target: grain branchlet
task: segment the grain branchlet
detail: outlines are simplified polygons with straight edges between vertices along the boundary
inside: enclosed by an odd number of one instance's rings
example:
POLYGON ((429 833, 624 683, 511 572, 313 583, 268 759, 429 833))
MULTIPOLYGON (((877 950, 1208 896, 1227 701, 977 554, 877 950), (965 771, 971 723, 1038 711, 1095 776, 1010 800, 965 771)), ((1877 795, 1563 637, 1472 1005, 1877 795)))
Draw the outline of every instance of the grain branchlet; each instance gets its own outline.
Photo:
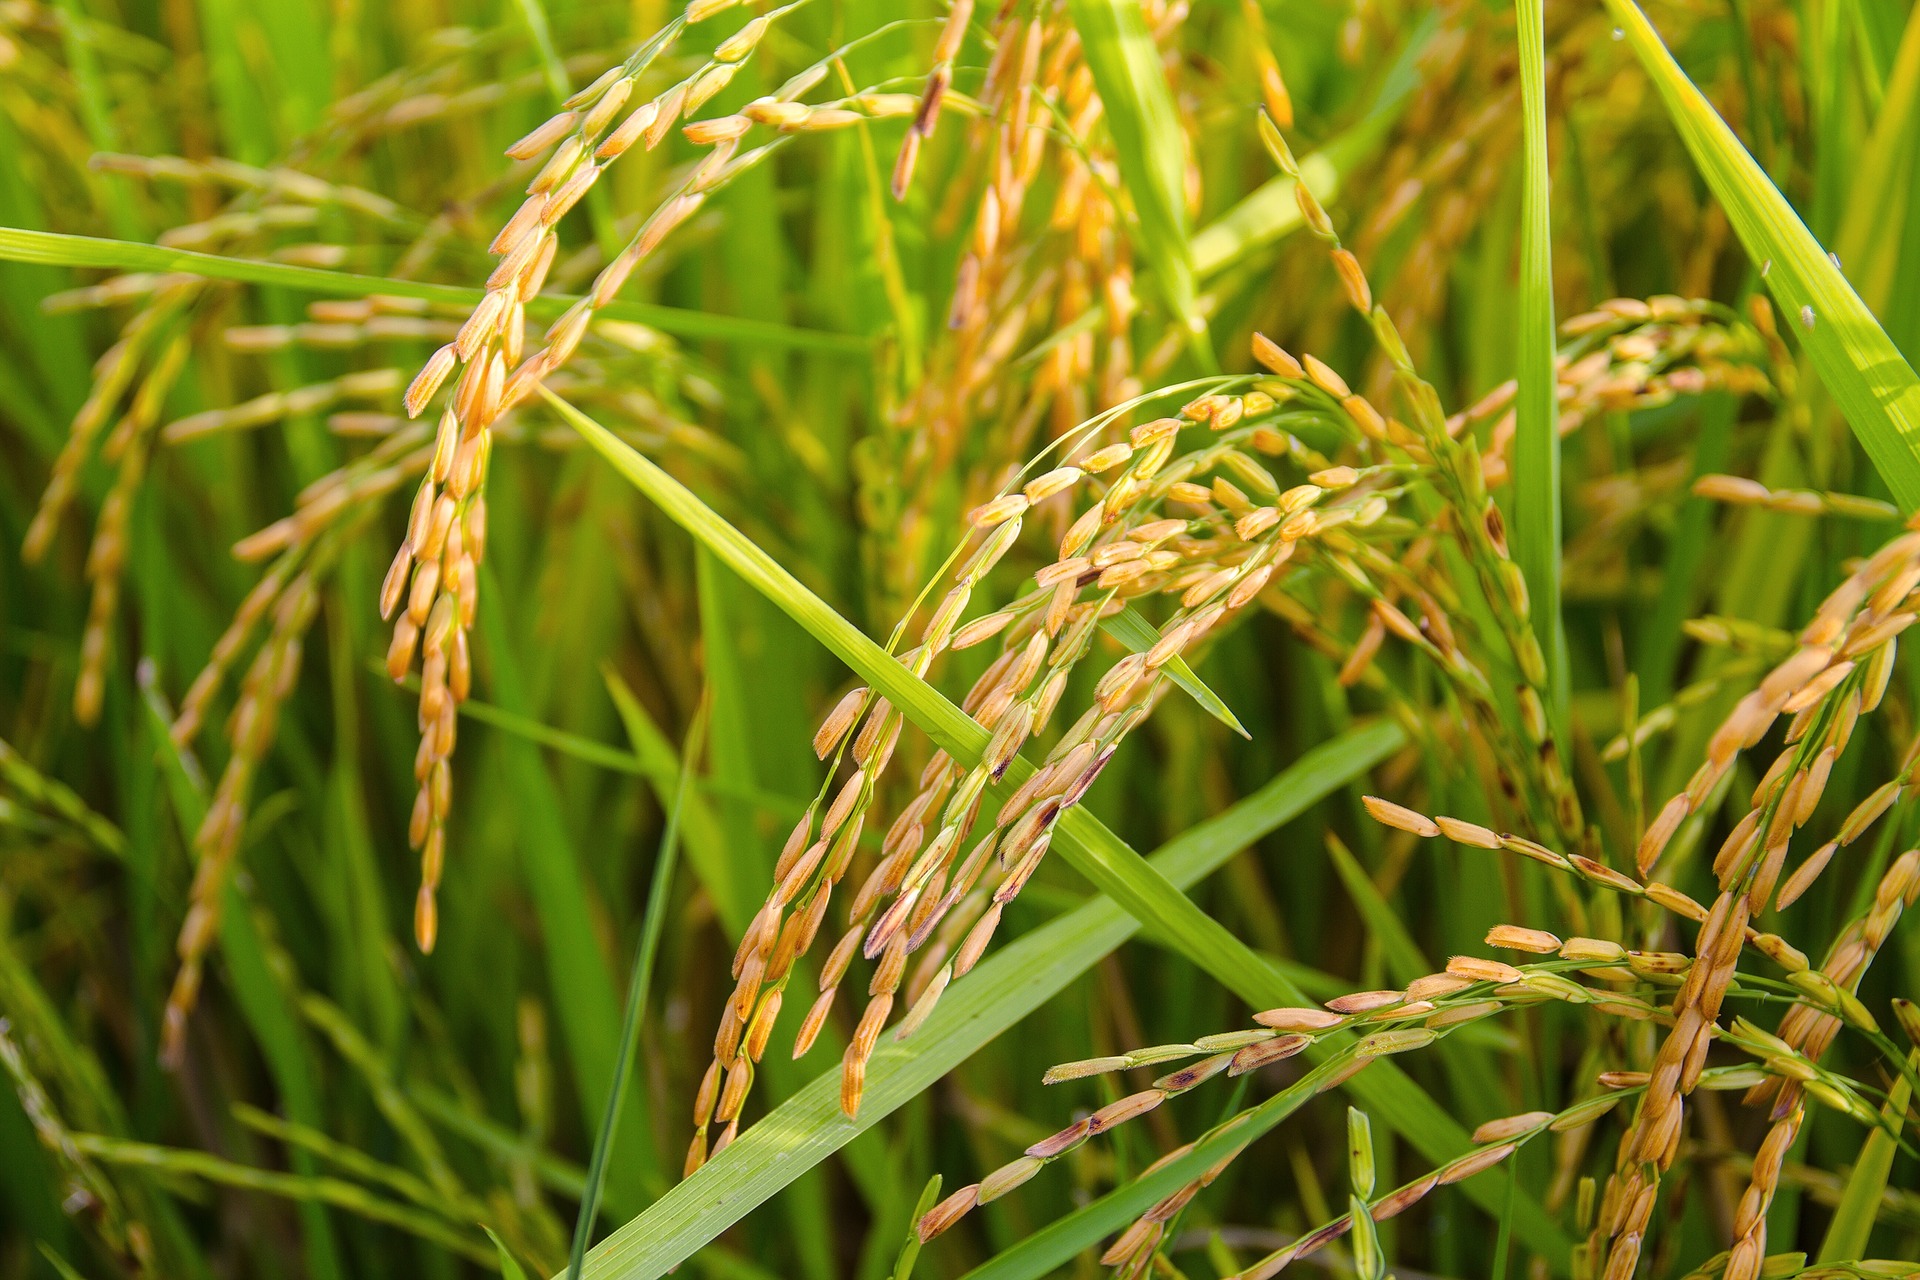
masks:
MULTIPOLYGON (((977 1205, 1002 1195, 1095 1136, 1215 1077, 1238 1075, 1320 1047, 1330 1055, 1301 1082, 1309 1097, 1334 1090, 1376 1058, 1424 1047, 1462 1027, 1497 1014, 1511 1006, 1546 999, 1589 998, 1605 1011, 1619 1012, 1632 1006, 1566 980, 1564 960, 1519 967, 1462 957, 1445 972, 1419 979, 1406 991, 1356 993, 1330 1002, 1327 1009, 1274 1009, 1254 1016, 1260 1027, 1057 1066, 1046 1072, 1048 1085, 1144 1067, 1162 1068, 1197 1058, 1031 1146, 1018 1160, 940 1203, 916 1225, 923 1242, 950 1228, 977 1205), (1397 1025, 1374 1029, 1383 1017, 1397 1025), (1362 1031, 1357 1041, 1345 1033, 1362 1031)), ((1473 1136, 1476 1148, 1426 1176, 1366 1203, 1370 1221, 1383 1221, 1407 1209, 1435 1187, 1459 1182, 1500 1162, 1520 1146, 1543 1133, 1572 1131, 1594 1123, 1629 1093, 1646 1087, 1643 1081, 1581 1101, 1559 1113, 1532 1113, 1489 1123, 1473 1136)), ((1255 1136, 1249 1132, 1201 1177, 1154 1206, 1114 1242, 1102 1260, 1122 1274, 1152 1252, 1153 1231, 1221 1174, 1255 1136)), ((1269 1276, 1344 1234, 1355 1222, 1349 1215, 1247 1269, 1242 1276, 1269 1276)), ((1244 1111, 1199 1139, 1204 1143, 1245 1125, 1257 1113, 1244 1111)), ((1356 1194, 1368 1198, 1372 1190, 1367 1161, 1356 1155, 1356 1194)), ((1169 1153, 1160 1163, 1185 1155, 1196 1143, 1169 1153)))
MULTIPOLYGON (((1060 819, 1085 794, 1125 736, 1167 691, 1166 670, 1261 592, 1309 528, 1268 525, 1245 537, 1221 513, 1192 520, 1161 516, 1168 470, 1191 476, 1218 467, 1248 476, 1265 472, 1242 452, 1255 429, 1241 398, 1218 396, 1205 407, 1210 422, 1228 421, 1212 444, 1176 463, 1172 456, 1178 422, 1166 418, 1135 429, 1123 451, 1102 449, 977 506, 970 520, 976 541, 949 558, 953 585, 934 605, 905 663, 924 676, 947 650, 999 639, 1000 653, 961 705, 990 735, 980 758, 969 765, 938 752, 884 838, 879 858, 847 905, 847 924, 820 975, 820 986, 794 1046, 803 1054, 821 1030, 855 957, 877 962, 859 1025, 842 1061, 842 1103, 850 1115, 860 1104, 867 1062, 889 1017, 904 1012, 898 1034, 908 1034, 929 1016, 947 986, 977 964, 1008 904, 1039 870, 1060 819), (1021 747, 1051 722, 1071 671, 1091 655, 1100 624, 1129 601, 1158 596, 1179 601, 1150 649, 1121 658, 1096 685, 1093 703, 1032 770, 1016 763, 1021 747), (962 622, 975 589, 1015 544, 1036 490, 1041 500, 1067 496, 1089 486, 1086 510, 1060 547, 1060 559, 1035 574, 1035 589, 973 622, 962 622), (1010 772, 1019 779, 1004 800, 988 800, 987 791, 1010 772)), ((806 950, 837 881, 851 869, 857 839, 903 726, 902 714, 864 690, 854 690, 830 710, 814 740, 817 751, 858 765, 849 779, 822 791, 819 827, 805 820, 786 843, 772 895, 739 952, 736 989, 716 1038, 714 1071, 741 1082, 733 1092, 702 1090, 689 1169, 706 1157, 709 1124, 735 1125, 749 1073, 738 1066, 754 1000, 781 991, 795 959, 806 950), (796 933, 789 920, 811 917, 796 933)), ((1363 499, 1343 492, 1331 509, 1363 499)))
MULTIPOLYGON (((1587 1247, 1613 1271, 1629 1271, 1638 1258, 1652 1201, 1646 1194, 1674 1158, 1685 1098, 1698 1081, 1752 916, 1774 895, 1794 833, 1815 814, 1834 761, 1846 749, 1860 717, 1877 707, 1886 685, 1875 667, 1890 661, 1899 630, 1884 624, 1907 609, 1920 576, 1920 536, 1903 532, 1866 560, 1828 597, 1799 638, 1800 646, 1738 703, 1708 743, 1707 759, 1686 790, 1673 798, 1650 825, 1638 851, 1642 871, 1653 866, 1685 818, 1705 804, 1741 752, 1755 745, 1781 715, 1790 715, 1786 749, 1756 787, 1750 808, 1717 853, 1712 867, 1721 889, 1694 943, 1695 964, 1674 1005, 1675 1023, 1655 1058, 1654 1087, 1643 1097, 1587 1247), (1862 647, 1848 645, 1849 638, 1865 637, 1862 647)), ((1904 907, 1919 853, 1897 862, 1881 885, 1874 914, 1829 959, 1832 972, 1791 966, 1799 956, 1784 944, 1762 948, 1790 963, 1789 981, 1822 991, 1829 1005, 1845 1010, 1849 983, 1856 982, 1883 933, 1904 907)), ((1782 1020, 1786 1043, 1818 1057, 1842 1023, 1842 1017, 1797 1004, 1782 1020)), ((1730 1264, 1753 1280, 1764 1243, 1764 1215, 1743 1214, 1730 1264)), ((1795 1126, 1801 1089, 1766 1082, 1754 1091, 1754 1101, 1774 1098, 1774 1124, 1795 1126)), ((1871 795, 1842 828, 1857 838, 1898 792, 1871 795)), ((1799 895, 1833 856, 1824 845, 1784 887, 1788 902, 1799 895)), ((1804 1089, 1844 1107, 1848 1095, 1829 1081, 1814 1081, 1804 1089)), ((1771 1186, 1749 1188, 1756 1206, 1771 1201, 1771 1186)))
POLYGON ((633 109, 621 126, 608 129, 626 108, 641 74, 677 39, 690 17, 674 18, 630 57, 566 101, 559 112, 508 148, 508 157, 528 161, 547 157, 528 185, 528 197, 488 247, 500 262, 486 282, 486 292, 450 343, 436 351, 405 391, 408 416, 418 418, 449 384, 429 467, 416 494, 406 534, 379 593, 382 617, 395 620, 387 670, 398 681, 421 661, 420 747, 414 768, 418 789, 408 839, 421 855, 421 879, 414 910, 415 941, 431 952, 438 933, 436 891, 445 863, 458 709, 471 692, 471 630, 476 618, 479 571, 486 549, 485 483, 499 418, 573 356, 597 310, 609 303, 640 259, 696 207, 700 197, 682 194, 646 222, 632 244, 603 270, 590 295, 555 322, 541 351, 524 355, 525 304, 540 292, 557 255, 556 225, 591 188, 603 170, 640 138, 656 146, 688 100, 687 83, 633 109))

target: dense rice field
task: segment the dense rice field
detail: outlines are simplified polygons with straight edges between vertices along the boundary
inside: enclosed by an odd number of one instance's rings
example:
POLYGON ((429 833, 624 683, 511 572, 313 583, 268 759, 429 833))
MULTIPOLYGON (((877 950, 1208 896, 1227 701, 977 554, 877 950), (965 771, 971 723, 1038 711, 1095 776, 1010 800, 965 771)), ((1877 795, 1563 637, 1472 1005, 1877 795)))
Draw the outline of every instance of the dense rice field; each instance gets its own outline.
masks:
POLYGON ((1118 1277, 1868 1278, 1920 1275, 1920 934, 1920 668, 1903 636, 1920 608, 1920 11, 1899 0, 1049 0, 410 0, 0 0, 0 1277, 699 1276, 723 1280, 1118 1277))

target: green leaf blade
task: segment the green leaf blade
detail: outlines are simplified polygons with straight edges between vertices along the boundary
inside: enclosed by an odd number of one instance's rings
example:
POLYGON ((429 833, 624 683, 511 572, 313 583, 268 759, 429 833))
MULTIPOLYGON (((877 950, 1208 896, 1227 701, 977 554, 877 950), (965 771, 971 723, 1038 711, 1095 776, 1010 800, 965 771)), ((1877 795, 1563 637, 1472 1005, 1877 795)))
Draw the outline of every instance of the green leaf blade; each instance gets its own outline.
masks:
POLYGON ((1565 732, 1567 708, 1567 654, 1561 611, 1561 468, 1551 261, 1550 183, 1545 92, 1543 0, 1515 0, 1523 113, 1523 158, 1516 423, 1514 446, 1514 553, 1528 584, 1533 625, 1548 659, 1548 700, 1557 729, 1565 732))
POLYGON ((1634 0, 1606 0, 1609 13, 1654 82, 1684 142, 1800 340, 1814 368, 1903 510, 1920 510, 1920 380, 1836 264, 1829 259, 1803 221, 1680 67, 1634 0))

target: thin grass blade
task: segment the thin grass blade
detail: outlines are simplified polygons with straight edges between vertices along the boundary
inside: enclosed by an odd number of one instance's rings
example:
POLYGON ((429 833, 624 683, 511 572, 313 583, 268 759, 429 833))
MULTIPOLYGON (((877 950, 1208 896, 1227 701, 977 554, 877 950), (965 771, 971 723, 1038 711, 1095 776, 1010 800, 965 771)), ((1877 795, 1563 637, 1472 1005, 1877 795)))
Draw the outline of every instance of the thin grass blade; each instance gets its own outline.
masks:
POLYGON ((678 849, 681 818, 705 733, 704 708, 695 717, 686 737, 673 802, 669 810, 652 874, 640 941, 637 945, 623 1014, 618 1052, 604 1112, 591 1157, 572 1242, 568 1272, 569 1280, 579 1280, 615 1139, 660 941, 663 934, 678 849))

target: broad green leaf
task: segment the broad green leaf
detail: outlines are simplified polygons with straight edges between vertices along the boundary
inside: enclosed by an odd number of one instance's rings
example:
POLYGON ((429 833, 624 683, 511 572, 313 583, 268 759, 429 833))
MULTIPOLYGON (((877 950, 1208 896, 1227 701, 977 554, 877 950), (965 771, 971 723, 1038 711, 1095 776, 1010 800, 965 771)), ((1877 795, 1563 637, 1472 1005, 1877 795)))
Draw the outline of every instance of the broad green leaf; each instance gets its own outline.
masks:
MULTIPOLYGON (((598 1280, 660 1276, 863 1131, 892 1113, 1009 1027, 1039 1007, 1136 932, 1139 924, 1110 899, 1099 898, 1014 940, 982 961, 970 980, 954 985, 914 1037, 904 1044, 884 1037, 868 1070, 867 1088, 859 1116, 849 1121, 840 1110, 838 1070, 828 1070, 756 1124, 688 1179, 590 1253, 585 1274, 598 1280)), ((1406 739, 1398 726, 1379 720, 1314 749, 1254 794, 1170 842, 1153 856, 1153 864, 1170 882, 1183 887, 1202 879, 1251 842, 1288 822, 1398 749, 1406 739)))
POLYGON ((1101 103, 1123 181, 1134 205, 1140 247, 1175 318, 1187 327, 1190 342, 1205 364, 1213 363, 1206 341, 1205 319, 1196 305, 1193 256, 1186 212, 1187 141, 1180 124, 1159 51, 1147 27, 1140 0, 1071 0, 1070 9, 1101 103))
MULTIPOLYGON (((0 227, 0 260, 145 272, 175 272, 333 296, 392 295, 470 309, 482 299, 482 289, 364 275, 321 268, 240 258, 118 240, 0 227)), ((616 301, 599 311, 600 316, 643 324, 673 335, 797 350, 863 354, 871 348, 866 338, 645 303, 616 301)), ((525 305, 529 318, 554 318, 579 299, 570 295, 542 294, 525 305)))
POLYGON ((1516 431, 1514 442, 1513 549, 1531 596, 1531 620, 1547 656, 1549 705, 1557 731, 1565 735, 1567 708, 1567 654, 1561 615, 1561 485, 1551 261, 1550 189, 1544 71, 1543 0, 1515 0, 1523 119, 1523 155, 1520 274, 1518 296, 1516 431))
MULTIPOLYGON (((746 582, 760 590, 883 694, 939 746, 960 762, 977 760, 989 739, 985 730, 841 616, 671 476, 568 403, 543 388, 547 401, 630 481, 746 582)), ((1153 864, 1145 861, 1080 805, 1059 819, 1055 845, 1071 865, 1142 924, 1160 933, 1171 946, 1255 1009, 1309 1003, 1306 995, 1226 928, 1195 905, 1153 864)), ((1436 1163, 1468 1150, 1467 1133, 1397 1068, 1364 1072, 1352 1088, 1373 1112, 1436 1163)), ((1564 1266, 1569 1246, 1534 1199, 1523 1201, 1522 1230, 1535 1248, 1564 1266)), ((1005 774, 1005 786, 1017 787, 1033 774, 1032 766, 1017 758, 1005 774)), ((1330 1046, 1316 1046, 1316 1056, 1334 1051, 1330 1046)), ((982 980, 974 979, 958 987, 971 989, 982 980)))
MULTIPOLYGON (((1204 710, 1244 738, 1251 740, 1251 736, 1224 701, 1197 677, 1183 657, 1177 655, 1164 665, 1163 669, 1177 686, 1189 694, 1204 710)), ((1146 653, 1161 637, 1147 620, 1129 604, 1118 614, 1102 620, 1100 627, 1135 653, 1146 653)))
POLYGON ((1920 380, 1841 272, 1707 100, 1686 76, 1633 0, 1606 0, 1609 14, 1653 80, 1683 140, 1794 329, 1815 370, 1901 506, 1908 512, 1920 507, 1920 380))

